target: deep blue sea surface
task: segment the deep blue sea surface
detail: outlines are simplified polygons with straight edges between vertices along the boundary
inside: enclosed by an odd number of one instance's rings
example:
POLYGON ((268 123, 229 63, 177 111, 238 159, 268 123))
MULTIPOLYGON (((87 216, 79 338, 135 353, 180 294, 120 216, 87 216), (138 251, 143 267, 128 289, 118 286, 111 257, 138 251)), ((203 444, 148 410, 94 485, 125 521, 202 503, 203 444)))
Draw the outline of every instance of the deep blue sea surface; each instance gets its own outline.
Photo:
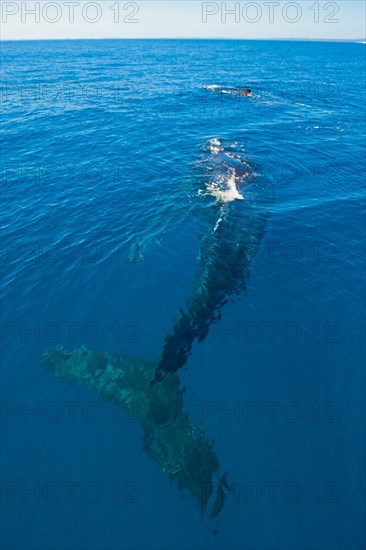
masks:
MULTIPOLYGON (((364 108, 365 48, 364 44, 260 41, 101 40, 90 41, 6 42, 2 45, 3 80, 2 201, 2 430, 3 550, 230 550, 354 550, 364 548, 365 375, 364 316, 364 108), (85 344, 86 348, 159 360, 166 335, 189 298, 200 261, 204 236, 213 233, 211 212, 239 217, 248 205, 263 211, 263 224, 258 251, 253 257, 240 294, 231 293, 203 343, 195 341, 181 377, 187 409, 194 423, 203 427, 233 488, 217 521, 202 520, 200 510, 190 495, 182 495, 142 448, 140 423, 84 387, 66 385, 40 366, 41 354, 59 344, 69 351, 85 344), (206 179, 207 158, 214 153, 223 146, 251 166, 250 184, 237 195, 228 186, 220 196, 220 180, 206 179), (221 91, 237 86, 252 88, 251 98, 221 91)), ((242 233, 244 247, 252 237, 249 230, 242 233)))

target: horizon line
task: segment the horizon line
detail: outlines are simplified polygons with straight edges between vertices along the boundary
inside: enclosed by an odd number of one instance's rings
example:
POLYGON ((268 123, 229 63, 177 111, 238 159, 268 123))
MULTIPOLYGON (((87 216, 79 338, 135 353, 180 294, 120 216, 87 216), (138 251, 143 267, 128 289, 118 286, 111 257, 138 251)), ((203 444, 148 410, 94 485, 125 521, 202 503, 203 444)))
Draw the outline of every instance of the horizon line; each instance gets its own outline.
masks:
POLYGON ((302 37, 298 38, 294 37, 270 37, 252 38, 230 37, 87 37, 89 38, 81 37, 66 37, 58 38, 18 38, 0 39, 0 42, 17 42, 40 41, 51 41, 96 40, 177 40, 224 40, 247 41, 295 41, 302 42, 300 41, 317 42, 347 42, 366 43, 366 38, 312 38, 302 37))

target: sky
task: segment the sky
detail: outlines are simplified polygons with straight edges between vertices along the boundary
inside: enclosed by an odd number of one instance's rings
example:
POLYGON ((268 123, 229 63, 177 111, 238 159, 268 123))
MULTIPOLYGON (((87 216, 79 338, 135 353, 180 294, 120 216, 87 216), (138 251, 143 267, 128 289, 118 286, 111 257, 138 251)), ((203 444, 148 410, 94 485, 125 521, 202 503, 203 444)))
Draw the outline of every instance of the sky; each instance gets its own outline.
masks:
POLYGON ((340 39, 357 40, 365 38, 365 2, 361 0, 300 0, 296 2, 280 0, 263 0, 234 2, 187 0, 137 0, 132 2, 116 0, 65 0, 13 1, 1 0, 1 40, 84 38, 199 38, 266 39, 271 38, 340 39))

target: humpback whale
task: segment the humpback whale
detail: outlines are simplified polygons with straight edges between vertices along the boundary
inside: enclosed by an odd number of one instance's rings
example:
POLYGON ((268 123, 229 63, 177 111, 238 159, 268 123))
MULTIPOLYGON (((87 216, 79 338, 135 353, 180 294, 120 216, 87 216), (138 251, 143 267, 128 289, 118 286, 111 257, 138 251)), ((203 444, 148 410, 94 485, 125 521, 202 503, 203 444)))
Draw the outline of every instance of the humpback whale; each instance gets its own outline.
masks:
POLYGON ((268 214, 268 201, 271 196, 270 182, 261 178, 259 183, 250 166, 243 157, 243 153, 237 145, 213 138, 205 148, 205 153, 201 163, 204 168, 203 188, 199 189, 199 194, 205 201, 203 208, 205 223, 205 229, 202 235, 198 269, 193 289, 185 308, 181 310, 173 329, 166 337, 161 359, 155 374, 154 383, 163 379, 166 374, 175 372, 186 364, 190 352, 194 341, 202 342, 207 335, 211 324, 219 320, 222 307, 230 297, 243 291, 249 278, 250 266, 258 250, 264 231, 268 214))
POLYGON ((201 507, 202 517, 215 518, 222 510, 229 487, 225 474, 220 476, 220 465, 213 448, 213 441, 206 441, 203 430, 191 424, 188 414, 184 410, 184 401, 178 371, 186 363, 194 342, 203 340, 207 335, 211 324, 219 319, 223 305, 234 295, 244 290, 249 277, 250 266, 255 256, 266 225, 268 200, 271 196, 269 181, 257 177, 245 158, 242 148, 237 144, 214 138, 206 144, 197 162, 199 181, 197 189, 197 208, 199 212, 201 240, 197 273, 192 292, 171 331, 166 337, 160 361, 101 352, 90 352, 83 347, 70 352, 58 347, 44 354, 41 361, 44 367, 66 382, 82 384, 97 392, 103 400, 114 402, 127 409, 139 419, 143 435, 143 449, 172 481, 176 482, 180 490, 187 489, 201 507), (215 492, 214 479, 219 479, 215 492))
POLYGON ((252 97, 252 91, 250 88, 238 87, 227 87, 216 85, 209 85, 204 87, 205 90, 211 91, 224 94, 229 94, 248 97, 252 97))

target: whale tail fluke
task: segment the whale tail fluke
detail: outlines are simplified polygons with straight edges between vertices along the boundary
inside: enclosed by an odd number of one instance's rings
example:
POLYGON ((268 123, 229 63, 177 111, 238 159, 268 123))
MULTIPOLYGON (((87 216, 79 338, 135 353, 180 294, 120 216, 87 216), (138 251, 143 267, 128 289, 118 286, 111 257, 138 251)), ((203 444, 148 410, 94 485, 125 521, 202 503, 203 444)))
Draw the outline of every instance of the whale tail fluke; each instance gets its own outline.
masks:
POLYGON ((103 400, 115 403, 128 410, 139 419, 143 433, 143 449, 158 465, 171 480, 176 482, 180 490, 188 490, 201 507, 202 513, 206 512, 213 494, 213 480, 219 470, 219 462, 213 450, 213 444, 205 439, 202 429, 191 424, 188 414, 184 410, 183 391, 180 387, 180 380, 176 374, 169 374, 159 383, 151 387, 150 383, 154 375, 157 363, 146 359, 99 352, 88 351, 85 347, 69 352, 58 346, 44 355, 41 361, 44 367, 66 382, 81 384, 98 393, 103 400))

